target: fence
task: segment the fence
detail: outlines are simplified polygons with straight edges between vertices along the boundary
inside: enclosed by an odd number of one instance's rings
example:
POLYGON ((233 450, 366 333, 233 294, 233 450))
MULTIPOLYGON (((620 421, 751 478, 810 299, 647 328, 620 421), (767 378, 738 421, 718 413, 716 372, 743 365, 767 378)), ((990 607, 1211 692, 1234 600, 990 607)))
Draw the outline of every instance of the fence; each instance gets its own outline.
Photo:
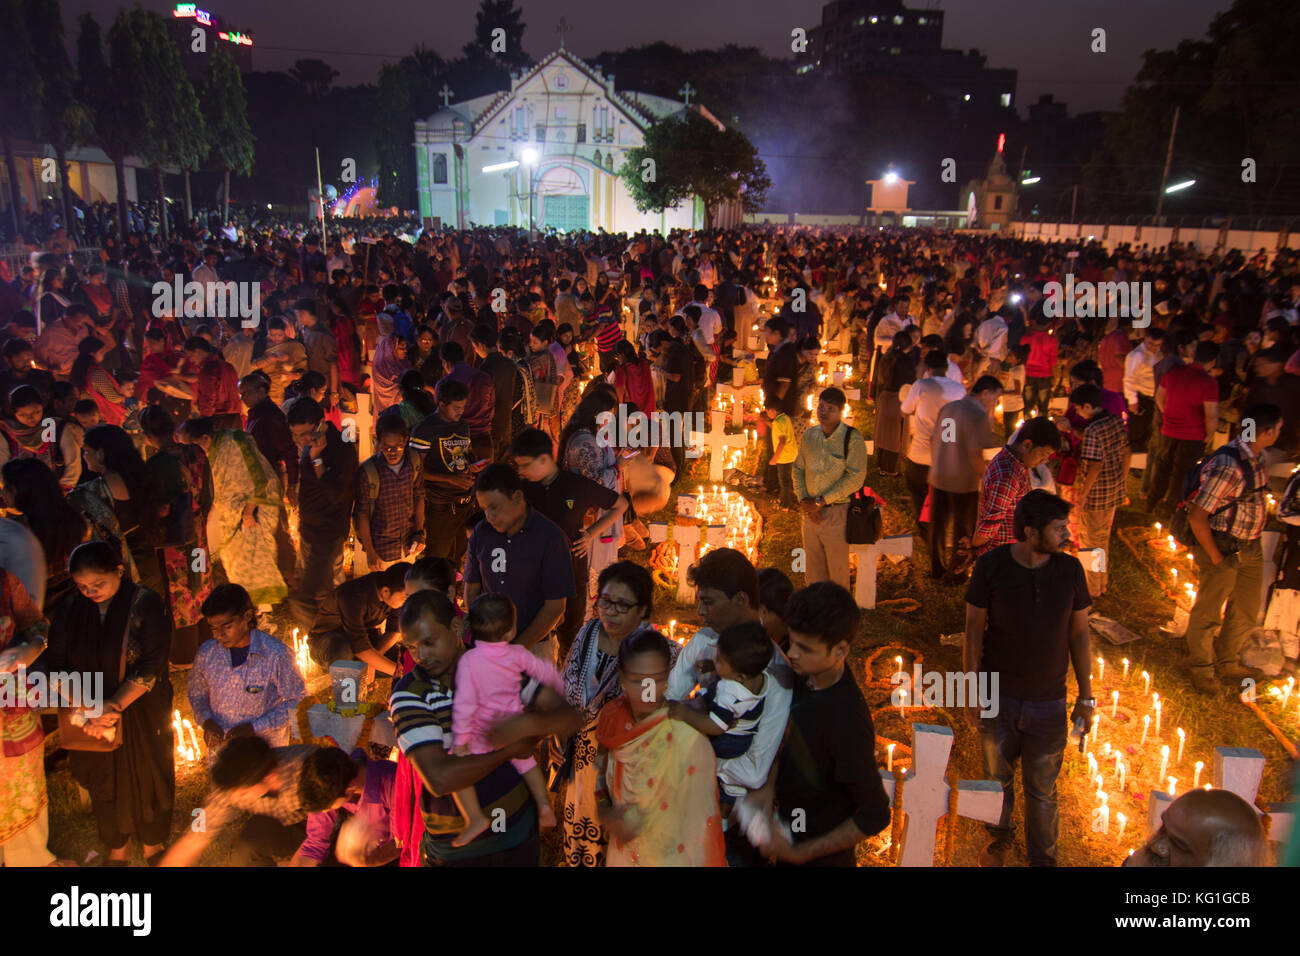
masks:
POLYGON ((1288 223, 1273 229, 1230 229, 1228 223, 1209 225, 1204 219, 1188 225, 1176 224, 1158 227, 1145 223, 1084 223, 1012 222, 1006 230, 1008 234, 1026 238, 1037 238, 1049 241, 1096 241, 1108 250, 1125 243, 1134 248, 1158 248, 1174 242, 1194 247, 1198 252, 1236 249, 1248 254, 1285 248, 1289 246, 1293 233, 1288 223))
POLYGON ((79 247, 60 256, 42 249, 34 254, 21 246, 9 246, 0 251, 0 259, 9 269, 13 277, 17 278, 21 269, 28 265, 37 265, 41 258, 47 256, 58 258, 60 265, 73 264, 84 266, 101 260, 101 247, 97 246, 79 247))

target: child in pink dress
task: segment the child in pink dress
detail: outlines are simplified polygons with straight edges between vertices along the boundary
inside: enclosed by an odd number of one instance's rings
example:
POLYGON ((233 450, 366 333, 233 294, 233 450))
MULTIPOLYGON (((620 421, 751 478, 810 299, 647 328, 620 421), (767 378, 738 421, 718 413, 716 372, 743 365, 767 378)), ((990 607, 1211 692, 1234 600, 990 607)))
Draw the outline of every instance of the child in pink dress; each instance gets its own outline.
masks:
MULTIPOLYGON (((452 712, 454 749, 457 755, 484 754, 496 749, 486 741, 487 730, 503 719, 523 712, 520 692, 525 678, 532 677, 563 695, 563 682, 557 670, 521 645, 512 643, 516 633, 515 607, 507 596, 490 593, 478 596, 468 608, 467 623, 475 645, 463 654, 457 666, 452 712)), ((510 761, 522 776, 537 806, 540 829, 549 829, 557 824, 540 767, 532 757, 510 761)), ((468 827, 453 840, 454 846, 464 846, 489 828, 490 821, 484 816, 473 787, 468 787, 453 794, 468 827)))

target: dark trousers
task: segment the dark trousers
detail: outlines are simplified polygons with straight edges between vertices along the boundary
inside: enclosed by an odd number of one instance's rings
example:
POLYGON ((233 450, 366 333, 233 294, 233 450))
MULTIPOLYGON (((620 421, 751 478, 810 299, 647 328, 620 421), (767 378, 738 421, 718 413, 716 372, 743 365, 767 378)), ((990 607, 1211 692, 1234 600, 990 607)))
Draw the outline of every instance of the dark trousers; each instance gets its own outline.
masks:
POLYGON ((932 577, 940 577, 946 569, 956 566, 957 559, 968 547, 970 538, 974 533, 978 508, 979 492, 959 493, 931 487, 931 507, 929 541, 932 577), (952 538, 955 555, 951 562, 945 560, 948 554, 946 540, 950 521, 952 525, 952 538), (967 543, 966 549, 961 544, 964 537, 967 543))
POLYGON ((759 445, 759 461, 764 484, 764 490, 772 494, 778 494, 781 489, 778 467, 769 463, 774 453, 770 425, 768 431, 761 437, 759 445))
POLYGON ((1136 452, 1147 451, 1147 446, 1152 434, 1152 425, 1155 409, 1154 399, 1150 396, 1138 394, 1138 412, 1128 412, 1127 428, 1130 447, 1136 452))
POLYGON ((272 817, 263 815, 254 815, 243 824, 236 838, 230 854, 230 866, 243 866, 269 867, 277 865, 277 861, 290 859, 306 838, 306 821, 287 826, 272 817))
POLYGON ((468 533, 466 527, 466 521, 474 509, 472 498, 462 502, 427 502, 425 511, 426 537, 425 555, 446 558, 452 563, 453 567, 459 568, 464 557, 467 546, 468 533))
POLYGON ((1057 780, 1062 764, 1068 729, 1066 699, 1030 702, 999 695, 997 716, 981 719, 981 730, 985 775, 1000 782, 1003 788, 1003 804, 999 824, 987 826, 988 832, 996 838, 1009 841, 1013 838, 1014 778, 1016 763, 1020 763, 1025 800, 1026 846, 1030 865, 1055 866, 1059 829, 1057 780))
POLYGON ((1025 405, 1024 414, 1027 419, 1035 411, 1040 417, 1048 414, 1051 395, 1053 378, 1049 377, 1026 377, 1023 395, 1025 405))
POLYGON ((464 867, 536 867, 540 865, 540 843, 538 829, 534 826, 528 838, 522 843, 514 848, 467 859, 458 859, 452 862, 440 862, 429 855, 428 849, 429 837, 426 832, 421 848, 421 865, 427 867, 447 866, 464 867))
POLYGON ((170 834, 172 818, 171 807, 159 813, 147 822, 139 822, 134 832, 123 832, 119 827, 116 801, 100 801, 92 798, 91 805, 100 839, 111 850, 121 849, 133 836, 142 844, 156 846, 165 844, 170 834))
POLYGON ((290 609, 295 623, 305 630, 312 627, 321 600, 334 588, 337 575, 341 570, 343 553, 346 537, 345 533, 337 537, 316 539, 303 535, 300 539, 300 568, 299 579, 290 599, 290 609))
POLYGON ((1165 437, 1157 452, 1149 452, 1148 469, 1151 473, 1151 483, 1147 497, 1147 511, 1153 513, 1159 509, 1163 512, 1170 512, 1181 499, 1183 478, 1204 454, 1205 444, 1204 440, 1186 439, 1176 439, 1165 437))
POLYGON ((919 524, 929 488, 928 481, 930 466, 916 463, 905 457, 904 462, 904 476, 915 515, 919 524))
POLYGON ((574 558, 572 563, 575 585, 575 594, 566 600, 565 612, 560 624, 556 630, 558 659, 561 664, 565 661, 575 636, 586 618, 587 598, 589 583, 589 558, 574 558))

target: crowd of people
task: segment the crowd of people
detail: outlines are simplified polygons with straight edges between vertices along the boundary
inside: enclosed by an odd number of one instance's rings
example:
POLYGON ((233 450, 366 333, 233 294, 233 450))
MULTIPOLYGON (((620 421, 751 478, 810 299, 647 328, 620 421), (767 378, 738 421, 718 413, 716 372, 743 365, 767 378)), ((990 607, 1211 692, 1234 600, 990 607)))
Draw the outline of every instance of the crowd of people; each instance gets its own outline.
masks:
MULTIPOLYGON (((0 674, 102 673, 103 708, 59 707, 59 743, 95 817, 107 866, 128 865, 135 842, 149 864, 197 865, 224 832, 234 864, 537 865, 543 831, 556 828, 567 865, 854 865, 856 846, 890 824, 869 707, 847 664, 862 618, 852 595, 848 529, 870 473, 902 478, 891 508, 917 525, 939 585, 966 585, 965 669, 1002 674, 998 716, 968 713, 1005 800, 982 862, 999 865, 1013 842, 1014 768, 1023 766, 1028 861, 1057 862, 1057 781, 1069 723, 1092 719, 1088 613, 1108 589, 1107 563, 1075 558, 1074 551, 1107 552, 1117 510, 1130 505, 1132 454, 1147 453, 1136 510, 1186 516, 1202 581, 1187 633, 1189 680, 1204 694, 1253 674, 1237 657, 1261 610, 1268 494, 1293 508, 1283 466, 1300 460, 1300 277, 1293 257, 1065 246, 917 230, 534 236, 512 229, 424 232, 392 222, 337 222, 329 236, 254 220, 213 230, 192 223, 164 247, 148 234, 105 235, 96 258, 82 262, 58 234, 0 283, 0 474, 6 511, 0 529, 0 674), (689 570, 701 626, 680 645, 656 629, 646 521, 691 481, 685 442, 609 440, 605 423, 627 411, 688 413, 712 408, 718 383, 762 382, 757 479, 764 513, 797 512, 807 568, 756 567, 740 550, 710 547, 689 570), (318 666, 356 660, 387 690, 396 757, 295 742, 305 680, 277 629, 298 628, 318 666), (1152 283, 1151 320, 1053 318, 1043 299, 1069 270, 1082 280, 1152 283), (172 839, 177 767, 172 679, 182 680, 210 778, 203 829, 172 839), (260 306, 253 317, 158 307, 154 283, 256 284, 260 306), (820 382, 819 355, 849 353, 872 427, 849 425, 845 387, 820 382), (1067 670, 1073 665, 1080 699, 1067 707, 1067 670)), ((0 705, 0 864, 51 864, 44 740, 54 718, 33 708, 0 705)), ((1300 541, 1290 525, 1275 588, 1300 589, 1300 541)), ((1231 812, 1217 802, 1179 816, 1231 812)), ((1141 859, 1171 861, 1166 842, 1141 859)))

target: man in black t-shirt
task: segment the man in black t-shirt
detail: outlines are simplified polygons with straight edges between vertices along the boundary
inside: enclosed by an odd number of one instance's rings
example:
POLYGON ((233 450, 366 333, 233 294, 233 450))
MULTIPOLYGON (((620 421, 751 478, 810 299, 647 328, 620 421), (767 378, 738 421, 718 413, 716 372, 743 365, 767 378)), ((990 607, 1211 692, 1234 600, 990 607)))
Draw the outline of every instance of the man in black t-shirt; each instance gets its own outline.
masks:
POLYGON ((572 544, 572 553, 575 593, 566 603, 565 616, 557 632, 559 660, 564 661, 574 636, 587 614, 591 546, 627 511, 628 498, 575 472, 560 469, 555 460, 552 440, 548 434, 538 428, 527 428, 511 442, 509 453, 524 482, 524 495, 527 503, 559 526, 572 544), (595 521, 587 526, 588 514, 598 512, 595 521))
POLYGON ((1016 541, 987 552, 977 560, 968 586, 964 672, 986 671, 997 678, 994 716, 981 717, 978 706, 966 706, 967 722, 981 731, 986 777, 997 779, 1003 786, 1004 799, 1000 823, 987 826, 993 840, 980 860, 983 866, 1001 866, 1013 840, 1014 776, 1017 761, 1021 762, 1026 804, 1026 845, 1030 866, 1055 866, 1059 828, 1057 782, 1067 738, 1066 676, 1072 663, 1080 694, 1069 719, 1090 730, 1094 705, 1090 680, 1089 592, 1083 568, 1078 559, 1062 552, 1070 544, 1067 521, 1070 504, 1042 489, 1032 491, 1017 504, 1013 521, 1016 541))
POLYGON ((875 734, 870 710, 846 662, 859 625, 860 611, 850 592, 831 582, 817 582, 793 594, 787 604, 785 617, 790 639, 788 659, 796 675, 784 748, 763 789, 755 792, 764 805, 774 799, 782 817, 794 819, 801 814, 805 827, 791 839, 777 832, 763 850, 769 858, 794 865, 855 866, 855 845, 886 827, 890 821, 890 806, 875 759, 875 734))
MULTIPOLYGON (((767 400, 776 402, 778 408, 796 422, 806 418, 806 413, 801 412, 798 406, 800 396, 798 385, 799 352, 796 344, 788 340, 790 327, 784 319, 774 316, 765 324, 765 333, 769 351, 764 367, 763 378, 763 393, 767 400)), ((774 495, 780 494, 779 479, 776 466, 769 463, 774 453, 770 427, 763 433, 758 458, 762 465, 765 490, 774 495)))
MULTIPOLYGON (((675 338, 668 332, 660 330, 653 335, 651 341, 651 361, 662 373, 665 379, 663 400, 661 406, 662 411, 673 413, 684 413, 690 410, 694 389, 694 368, 691 352, 687 345, 675 338)), ((685 444, 680 442, 674 442, 671 449, 677 475, 685 474, 685 444)))
POLYGON ((462 382, 445 377, 436 388, 438 404, 435 412, 419 422, 412 431, 411 448, 424 455, 426 555, 446 558, 458 566, 464 556, 467 540, 466 521, 474 510, 472 489, 475 477, 482 465, 473 461, 470 451, 471 441, 469 426, 462 420, 468 397, 468 387, 462 382))

